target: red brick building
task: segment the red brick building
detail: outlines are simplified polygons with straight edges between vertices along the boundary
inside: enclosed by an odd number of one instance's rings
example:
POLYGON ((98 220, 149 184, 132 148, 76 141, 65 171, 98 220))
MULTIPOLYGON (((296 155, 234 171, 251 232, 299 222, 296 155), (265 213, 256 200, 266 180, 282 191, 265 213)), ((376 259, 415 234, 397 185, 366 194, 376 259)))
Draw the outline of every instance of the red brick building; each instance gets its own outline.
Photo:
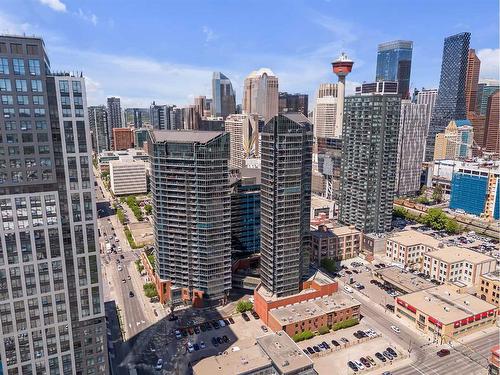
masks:
POLYGON ((125 150, 133 148, 134 140, 134 134, 133 129, 129 128, 113 128, 113 132, 114 148, 115 151, 125 150))

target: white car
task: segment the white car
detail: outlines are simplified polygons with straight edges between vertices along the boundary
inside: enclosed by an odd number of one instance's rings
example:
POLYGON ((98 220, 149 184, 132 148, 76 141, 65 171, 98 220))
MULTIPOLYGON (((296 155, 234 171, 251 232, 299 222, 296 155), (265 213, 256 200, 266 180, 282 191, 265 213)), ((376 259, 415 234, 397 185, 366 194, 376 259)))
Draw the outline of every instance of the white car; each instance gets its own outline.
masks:
POLYGON ((163 366, 163 359, 159 358, 155 366, 155 370, 161 370, 163 366))
POLYGON ((364 366, 360 361, 356 360, 354 361, 353 361, 356 366, 357 366, 359 370, 364 370, 365 368, 364 366))
POLYGON ((181 339, 182 337, 182 335, 180 331, 179 330, 175 330, 175 336, 177 340, 181 339))
POLYGON ((122 271, 122 269, 123 269, 121 265, 118 266, 118 271, 122 271))
POLYGON ((206 347, 205 343, 202 341, 201 340, 200 344, 199 344, 201 349, 205 349, 206 347))
POLYGON ((343 285, 345 286, 343 288, 345 292, 349 293, 353 293, 353 289, 347 285, 343 285))
POLYGON ((225 327, 226 325, 224 321, 223 320, 219 320, 218 322, 220 326, 221 327, 225 327))
POLYGON ((187 343, 188 352, 191 353, 194 351, 194 348, 192 343, 190 342, 187 343))
POLYGON ((399 327, 392 325, 391 324, 391 329, 395 332, 399 334, 400 332, 400 331, 399 327))

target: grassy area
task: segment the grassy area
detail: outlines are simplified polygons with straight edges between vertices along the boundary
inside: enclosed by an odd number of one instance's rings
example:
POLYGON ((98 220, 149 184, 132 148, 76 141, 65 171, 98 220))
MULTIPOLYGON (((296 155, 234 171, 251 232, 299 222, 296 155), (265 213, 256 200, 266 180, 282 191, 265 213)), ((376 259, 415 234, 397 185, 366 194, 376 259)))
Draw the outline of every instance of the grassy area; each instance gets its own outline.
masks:
POLYGON ((451 234, 457 234, 462 232, 463 228, 459 225, 457 221, 448 217, 441 209, 437 208, 432 208, 428 209, 426 213, 422 215, 418 215, 414 214, 407 209, 402 207, 395 207, 393 213, 394 217, 401 217, 411 221, 415 221, 426 225, 436 230, 444 230, 451 234))
POLYGON ((137 219, 137 220, 141 221, 143 220, 143 216, 142 211, 138 204, 137 200, 135 196, 129 196, 125 198, 121 198, 121 201, 126 203, 134 214, 134 215, 137 219))
POLYGON ((143 285, 143 289, 146 296, 146 297, 151 298, 156 297, 158 296, 156 288, 154 284, 152 283, 147 283, 143 285))
POLYGON ((147 258, 149 262, 150 263, 152 268, 154 268, 155 263, 155 259, 153 254, 149 254, 148 256, 147 254, 147 258))
POLYGON ((322 335, 330 332, 330 330, 328 326, 321 326, 318 330, 319 335, 322 335))
POLYGON ((138 246, 133 239, 132 235, 128 227, 124 227, 124 232, 131 248, 133 249, 137 249, 142 248, 142 246, 138 246))
POLYGON ((123 225, 125 224, 125 215, 123 210, 119 208, 118 207, 117 209, 115 205, 116 211, 117 217, 120 223, 123 225))
POLYGON ((236 310, 238 313, 242 313, 247 311, 251 311, 253 308, 253 304, 249 301, 246 300, 242 300, 237 303, 236 310))
POLYGON ((345 321, 339 322, 334 324, 332 328, 334 332, 335 331, 354 326, 358 324, 359 324, 359 322, 358 320, 353 318, 354 319, 349 319, 345 321))
POLYGON ((311 331, 307 330, 300 333, 293 335, 292 339, 296 342, 303 341, 311 338, 315 336, 311 331))
POLYGON ((142 272, 144 269, 144 267, 140 259, 139 259, 134 262, 137 269, 139 273, 143 273, 142 272))

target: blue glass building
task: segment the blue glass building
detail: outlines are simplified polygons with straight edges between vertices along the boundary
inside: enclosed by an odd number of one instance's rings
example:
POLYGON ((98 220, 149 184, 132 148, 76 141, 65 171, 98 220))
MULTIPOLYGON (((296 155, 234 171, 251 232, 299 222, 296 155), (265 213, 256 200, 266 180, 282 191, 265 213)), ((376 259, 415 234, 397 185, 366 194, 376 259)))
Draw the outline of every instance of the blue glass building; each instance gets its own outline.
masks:
POLYGON ((485 205, 488 185, 488 176, 473 175, 461 173, 454 173, 452 178, 451 187, 451 194, 449 207, 454 210, 459 209, 463 210, 467 213, 473 214, 479 216, 483 213, 485 205))
POLYGON ((376 81, 398 81, 398 93, 401 94, 403 99, 409 98, 410 75, 411 71, 412 50, 413 42, 411 41, 398 40, 379 44, 377 58, 376 81))
POLYGON ((211 107, 212 115, 216 117, 222 117, 225 119, 228 115, 236 113, 236 108, 235 93, 232 86, 231 82, 227 76, 220 72, 214 72, 212 79, 212 100, 211 107))
POLYGON ((242 176, 235 179, 231 186, 231 246, 233 255, 237 257, 243 255, 253 254, 260 251, 260 169, 252 169, 244 168, 241 170, 242 176))
POLYGON ((431 117, 426 145, 425 160, 429 161, 433 159, 436 134, 443 132, 445 128, 451 120, 466 118, 465 84, 467 71, 469 45, 470 43, 470 33, 465 32, 445 38, 442 61, 440 81, 437 99, 431 117))

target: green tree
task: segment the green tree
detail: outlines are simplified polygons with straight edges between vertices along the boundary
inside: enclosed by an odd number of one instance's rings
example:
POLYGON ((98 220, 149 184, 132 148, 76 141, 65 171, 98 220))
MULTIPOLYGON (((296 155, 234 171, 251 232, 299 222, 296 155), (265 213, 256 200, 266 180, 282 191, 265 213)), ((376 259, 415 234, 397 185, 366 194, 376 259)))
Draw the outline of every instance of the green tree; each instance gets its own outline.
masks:
POLYGON ((331 273, 335 272, 337 269, 337 267, 336 262, 328 258, 323 258, 321 261, 321 266, 331 273))
POLYGON ((455 219, 451 219, 449 217, 448 220, 445 226, 445 229, 447 233, 452 234, 457 234, 462 232, 462 228, 455 219))
POLYGON ((139 259, 135 261, 135 264, 138 271, 140 274, 144 269, 144 267, 140 259, 139 259))
POLYGON ((437 203, 441 203, 443 200, 443 188, 439 185, 437 185, 434 189, 432 196, 432 200, 437 203))
POLYGON ((158 296, 156 288, 154 284, 152 283, 147 283, 143 285, 143 289, 146 296, 146 297, 151 298, 156 297, 158 296))
POLYGON ((318 333, 321 335, 325 334, 330 332, 330 330, 328 326, 322 326, 318 329, 318 333))
POLYGON ((423 185, 420 190, 420 195, 426 195, 427 191, 427 186, 425 185, 423 185))
POLYGON ((297 342, 309 339, 313 337, 314 337, 314 335, 311 331, 307 330, 300 333, 295 334, 292 338, 295 342, 297 342))
POLYGON ((448 221, 448 219, 446 215, 441 209, 437 208, 430 208, 424 218, 424 223, 430 227, 436 230, 441 230, 445 229, 446 224, 448 221))
POLYGON ((399 206, 396 206, 393 210, 393 215, 394 217, 407 218, 409 212, 408 211, 408 210, 403 207, 399 206))
POLYGON ((251 311, 253 309, 253 305, 250 301, 246 300, 241 300, 237 303, 236 310, 238 313, 242 313, 247 311, 251 311))
POLYGON ((354 318, 339 322, 334 324, 332 328, 335 332, 336 331, 340 329, 351 327, 356 325, 360 322, 356 319, 354 318))
POLYGON ((144 207, 144 210, 147 215, 151 215, 152 213, 152 209, 153 209, 152 205, 148 204, 147 203, 144 207))

